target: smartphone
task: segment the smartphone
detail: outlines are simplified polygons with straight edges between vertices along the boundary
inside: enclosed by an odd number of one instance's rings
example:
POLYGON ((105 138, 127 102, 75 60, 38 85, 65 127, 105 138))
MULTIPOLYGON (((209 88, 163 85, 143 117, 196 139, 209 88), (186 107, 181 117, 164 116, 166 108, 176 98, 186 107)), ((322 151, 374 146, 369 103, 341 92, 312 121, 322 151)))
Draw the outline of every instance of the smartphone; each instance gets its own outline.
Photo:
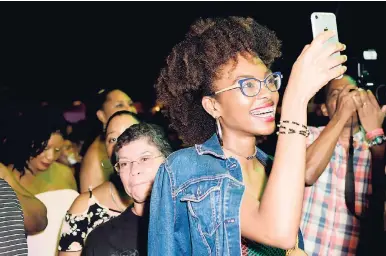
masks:
MULTIPOLYGON (((336 17, 334 13, 315 12, 311 14, 311 21, 313 36, 313 38, 317 37, 319 34, 325 31, 332 30, 338 31, 337 26, 336 17)), ((325 44, 327 46, 328 44, 335 43, 339 42, 338 33, 336 33, 336 35, 329 39, 325 44)), ((333 56, 339 56, 341 52, 337 52, 332 55, 333 56)), ((340 76, 335 79, 339 79, 343 77, 344 76, 340 76)))

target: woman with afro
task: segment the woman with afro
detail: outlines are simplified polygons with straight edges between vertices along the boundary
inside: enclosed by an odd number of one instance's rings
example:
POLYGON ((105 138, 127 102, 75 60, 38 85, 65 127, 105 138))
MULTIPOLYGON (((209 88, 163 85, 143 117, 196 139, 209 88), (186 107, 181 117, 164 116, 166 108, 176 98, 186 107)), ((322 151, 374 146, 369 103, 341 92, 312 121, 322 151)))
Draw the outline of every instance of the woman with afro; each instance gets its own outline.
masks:
POLYGON ((273 31, 257 23, 252 18, 231 17, 227 18, 201 19, 194 23, 183 41, 175 46, 167 59, 166 66, 162 69, 156 86, 159 101, 164 104, 167 116, 185 143, 193 147, 180 150, 170 155, 157 174, 151 198, 149 237, 149 255, 287 255, 303 255, 299 230, 305 181, 306 138, 309 133, 307 126, 307 103, 327 82, 343 74, 347 68, 341 65, 346 60, 345 56, 330 56, 344 49, 344 45, 340 43, 324 47, 324 43, 335 34, 331 31, 323 33, 306 46, 294 64, 283 99, 278 139, 274 160, 256 147, 256 137, 271 134, 275 131, 275 112, 279 99, 278 91, 281 85, 281 73, 269 70, 271 65, 280 55, 280 42, 273 31))

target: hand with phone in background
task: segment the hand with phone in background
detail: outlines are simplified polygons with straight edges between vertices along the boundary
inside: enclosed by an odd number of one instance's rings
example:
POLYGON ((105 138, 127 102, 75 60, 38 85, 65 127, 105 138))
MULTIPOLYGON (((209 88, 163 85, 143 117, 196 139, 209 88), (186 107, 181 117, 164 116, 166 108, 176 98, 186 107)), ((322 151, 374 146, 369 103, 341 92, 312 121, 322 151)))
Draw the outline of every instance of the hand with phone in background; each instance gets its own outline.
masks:
MULTIPOLYGON (((325 42, 325 46, 327 47, 331 45, 336 45, 337 49, 338 48, 340 43, 339 42, 337 26, 336 18, 335 14, 331 13, 315 12, 311 14, 311 22, 312 26, 313 38, 315 38, 320 34, 323 32, 328 31, 332 31, 330 30, 336 31, 335 35, 325 42)), ((335 57, 340 55, 340 51, 338 51, 331 55, 335 57)), ((335 79, 340 79, 344 76, 343 75, 338 77, 335 79)), ((344 49, 346 48, 344 45, 344 49)), ((346 59, 347 61, 347 56, 346 59)))

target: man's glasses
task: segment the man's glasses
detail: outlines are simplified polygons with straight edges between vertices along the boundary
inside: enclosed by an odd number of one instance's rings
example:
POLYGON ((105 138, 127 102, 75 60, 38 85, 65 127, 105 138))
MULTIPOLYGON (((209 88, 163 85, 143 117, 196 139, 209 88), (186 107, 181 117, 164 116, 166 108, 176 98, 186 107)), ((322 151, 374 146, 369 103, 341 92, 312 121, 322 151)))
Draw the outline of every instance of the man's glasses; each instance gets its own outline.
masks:
POLYGON ((117 173, 122 173, 132 169, 133 164, 137 162, 138 166, 146 166, 146 165, 151 163, 152 161, 153 160, 160 157, 163 157, 163 155, 159 155, 157 156, 143 156, 138 159, 139 160, 133 161, 120 161, 115 164, 114 167, 117 173))

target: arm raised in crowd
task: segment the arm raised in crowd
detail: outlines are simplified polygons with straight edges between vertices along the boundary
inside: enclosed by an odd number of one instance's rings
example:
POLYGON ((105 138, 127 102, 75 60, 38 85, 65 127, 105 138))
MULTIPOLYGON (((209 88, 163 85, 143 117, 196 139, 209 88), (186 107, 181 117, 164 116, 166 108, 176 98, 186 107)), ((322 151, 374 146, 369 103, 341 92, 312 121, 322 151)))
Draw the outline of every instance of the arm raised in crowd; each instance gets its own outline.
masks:
MULTIPOLYGON (((279 134, 273 167, 260 203, 245 193, 241 207, 241 227, 242 235, 254 241, 285 249, 294 248, 301 218, 305 175, 306 143, 306 138, 299 134, 279 134)), ((306 47, 298 58, 293 67, 286 91, 283 100, 281 120, 285 121, 289 120, 302 124, 307 124, 306 110, 308 102, 316 92, 331 80, 343 74, 347 68, 337 66, 346 60, 345 56, 330 57, 332 53, 344 50, 344 45, 339 43, 324 48, 323 44, 334 34, 330 31, 322 34, 315 39, 312 44, 306 47)))
MULTIPOLYGON (((359 90, 349 91, 358 88, 353 84, 347 84, 340 92, 331 88, 326 90, 326 98, 332 98, 332 100, 337 98, 336 105, 336 110, 333 114, 329 122, 318 138, 307 148, 306 163, 306 173, 305 177, 306 185, 312 185, 321 175, 330 161, 339 138, 345 126, 353 114, 356 110, 354 99, 354 97, 359 97, 359 90)), ((326 102, 323 107, 323 111, 327 116, 326 102)))
MULTIPOLYGON (((381 145, 370 145, 371 159, 371 173, 372 193, 369 199, 368 204, 369 219, 371 219, 370 226, 371 234, 369 238, 371 251, 369 254, 376 254, 379 252, 384 251, 384 243, 383 239, 384 231, 385 191, 385 141, 381 145)), ((370 140, 374 139, 371 133, 378 130, 380 131, 385 118, 386 110, 386 105, 381 108, 378 103, 375 97, 370 90, 368 91, 360 90, 360 100, 359 104, 363 104, 361 108, 358 108, 358 115, 361 123, 365 131, 369 134, 370 140)))

